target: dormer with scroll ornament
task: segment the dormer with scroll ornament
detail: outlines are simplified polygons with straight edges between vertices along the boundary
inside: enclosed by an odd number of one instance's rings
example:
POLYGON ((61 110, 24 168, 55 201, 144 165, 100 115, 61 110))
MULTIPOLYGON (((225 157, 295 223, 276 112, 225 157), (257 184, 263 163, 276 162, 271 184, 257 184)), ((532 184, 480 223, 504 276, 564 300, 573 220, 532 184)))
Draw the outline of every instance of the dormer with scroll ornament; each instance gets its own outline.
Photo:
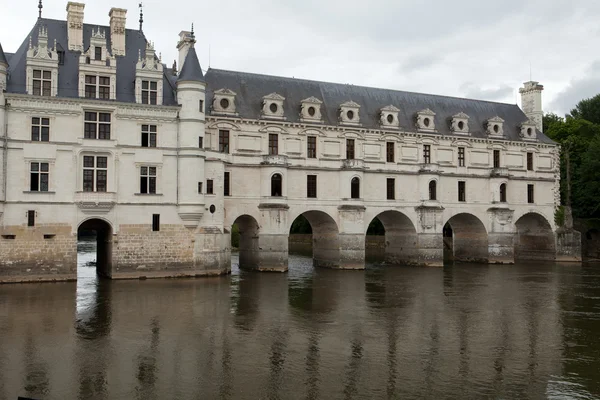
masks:
POLYGON ((463 112, 459 113, 454 115, 451 120, 450 125, 451 131, 455 134, 469 135, 469 121, 470 117, 463 112))
POLYGON ((300 118, 302 122, 322 122, 321 107, 323 102, 317 98, 312 96, 308 98, 301 101, 300 118))
POLYGON ((58 69, 59 63, 58 54, 56 50, 57 45, 55 38, 53 48, 48 47, 49 40, 48 35, 47 28, 43 26, 39 28, 37 45, 33 47, 31 36, 30 38, 26 61, 27 83, 27 94, 46 96, 56 96, 58 83, 58 69))
POLYGON ((272 93, 263 97, 262 109, 261 113, 262 117, 272 119, 284 120, 285 118, 283 105, 286 98, 276 93, 272 93))
POLYGON ((383 128, 391 128, 395 129, 399 127, 399 123, 398 114, 400 109, 392 105, 384 106, 380 111, 380 126, 383 128))
POLYGON ((437 114, 428 108, 416 113, 416 126, 417 130, 427 132, 435 132, 435 121, 434 117, 437 114))
POLYGON ((360 118, 359 111, 361 106, 353 101, 348 101, 340 105, 339 118, 340 123, 344 125, 359 126, 360 124, 360 118))
POLYGON ((137 103, 156 105, 162 105, 163 95, 163 65, 159 57, 156 56, 153 43, 147 42, 143 57, 140 49, 138 53, 138 61, 136 66, 135 94, 137 103))
POLYGON ((212 107, 213 113, 229 115, 237 115, 235 101, 236 93, 231 90, 226 88, 222 88, 214 92, 212 107))
POLYGON ((491 118, 486 121, 486 132, 489 137, 496 137, 500 138, 504 136, 503 126, 504 120, 498 116, 496 116, 491 118))
POLYGON ((106 33, 98 27, 95 31, 93 28, 88 49, 80 55, 79 64, 79 97, 101 99, 116 99, 116 76, 117 68, 116 59, 108 50, 106 33))
POLYGON ((520 124, 519 129, 520 127, 520 131, 519 134, 522 139, 528 141, 536 141, 537 139, 537 128, 536 130, 537 125, 535 121, 529 119, 529 120, 526 121, 520 124))

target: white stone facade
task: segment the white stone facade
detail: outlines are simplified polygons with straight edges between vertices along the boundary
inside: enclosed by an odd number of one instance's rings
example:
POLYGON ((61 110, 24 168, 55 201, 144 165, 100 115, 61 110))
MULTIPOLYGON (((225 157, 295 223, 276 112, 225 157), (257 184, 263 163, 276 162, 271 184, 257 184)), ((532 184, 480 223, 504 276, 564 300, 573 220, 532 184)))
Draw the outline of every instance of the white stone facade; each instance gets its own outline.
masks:
MULTIPOLYGON (((258 100, 250 115, 245 108, 249 103, 233 87, 212 86, 211 69, 203 79, 184 79, 184 66, 179 74, 158 63, 152 45, 143 43, 143 49, 127 49, 135 79, 135 87, 121 86, 118 58, 125 56, 123 27, 126 10, 113 9, 111 27, 98 27, 89 39, 81 39, 83 4, 69 3, 68 29, 61 36, 69 39, 61 47, 80 55, 72 90, 79 95, 63 96, 57 82, 56 43, 45 62, 52 65, 52 93, 46 96, 14 91, 0 91, 1 186, 0 193, 2 271, 0 280, 71 279, 76 275, 73 248, 78 230, 88 221, 89 229, 106 230, 106 276, 121 277, 198 275, 229 272, 229 229, 237 222, 242 232, 240 263, 245 267, 266 270, 287 270, 287 240, 293 220, 303 213, 313 226, 315 265, 346 268, 364 268, 364 237, 369 223, 378 216, 386 228, 386 251, 391 261, 425 265, 441 265, 446 241, 456 259, 512 263, 518 254, 526 258, 555 257, 554 211, 558 203, 558 146, 535 135, 508 137, 505 130, 529 133, 535 128, 537 109, 517 122, 494 115, 475 117, 461 108, 445 116, 429 105, 412 112, 387 100, 373 113, 357 99, 326 105, 334 117, 328 119, 320 93, 300 94, 297 102, 271 90, 253 94, 258 100), (110 82, 106 98, 86 98, 86 72, 94 70, 110 82), (62 237, 63 251, 39 254, 39 243, 50 247, 62 237), (94 45, 101 48, 101 61, 85 61, 94 54, 94 45), (449 222, 453 231, 444 239, 444 225, 449 222), (129 100, 119 99, 120 93, 131 90, 129 100), (151 83, 140 88, 146 78, 151 83), (112 41, 113 53, 106 47, 112 41)), ((180 65, 190 63, 194 40, 193 32, 183 31, 179 41, 180 65)), ((0 62, 0 88, 7 87, 6 67, 0 62)), ((51 30, 44 32, 44 45, 54 43, 51 30)), ((23 72, 31 80, 36 63, 23 72)), ((36 52, 32 43, 28 60, 36 52)))

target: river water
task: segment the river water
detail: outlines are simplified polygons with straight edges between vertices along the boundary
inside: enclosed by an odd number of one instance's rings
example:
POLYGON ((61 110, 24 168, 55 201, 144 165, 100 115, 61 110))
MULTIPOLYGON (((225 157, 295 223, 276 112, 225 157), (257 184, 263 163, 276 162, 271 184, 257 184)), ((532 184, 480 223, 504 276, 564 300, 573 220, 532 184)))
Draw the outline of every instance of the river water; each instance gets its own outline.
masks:
POLYGON ((0 399, 16 399, 18 395, 41 399, 380 399, 484 399, 585 399, 600 398, 600 267, 546 264, 505 266, 465 265, 441 268, 416 268, 369 265, 366 271, 338 271, 312 268, 310 258, 291 255, 288 274, 239 272, 234 256, 232 276, 196 279, 115 281, 96 280, 92 244, 80 246, 78 283, 0 285, 0 399))

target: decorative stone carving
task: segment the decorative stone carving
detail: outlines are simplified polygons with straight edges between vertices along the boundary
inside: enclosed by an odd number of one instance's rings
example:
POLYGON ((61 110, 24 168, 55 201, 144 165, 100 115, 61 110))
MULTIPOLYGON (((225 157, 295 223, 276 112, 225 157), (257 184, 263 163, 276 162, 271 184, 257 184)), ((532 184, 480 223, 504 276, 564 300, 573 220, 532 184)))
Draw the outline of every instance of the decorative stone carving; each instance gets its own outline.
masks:
POLYGON ((496 116, 491 118, 486 121, 486 131, 488 135, 488 136, 495 137, 502 137, 504 136, 503 127, 504 120, 498 116, 496 116))
POLYGON ((400 109, 392 105, 389 105, 382 108, 380 112, 380 123, 381 127, 388 128, 399 128, 399 123, 398 114, 400 109))
POLYGON ((339 119, 342 124, 347 125, 352 125, 356 126, 360 125, 360 119, 359 110, 361 106, 353 101, 349 101, 340 105, 340 110, 339 119))
POLYGON ((214 112, 222 114, 236 115, 236 110, 235 99, 236 93, 229 89, 224 88, 215 91, 213 101, 212 108, 214 112))
POLYGON ((435 131, 435 121, 434 117, 437 114, 428 108, 416 113, 416 128, 421 131, 431 132, 435 131))
POLYGON ((523 137, 523 140, 537 140, 537 135, 536 122, 531 120, 527 120, 520 125, 520 130, 519 134, 522 139, 523 137))
POLYGON ((461 112, 456 114, 452 117, 451 124, 451 132, 458 134, 469 134, 469 117, 466 113, 461 112))
POLYGON ((321 107, 323 102, 315 97, 310 97, 301 101, 300 118, 302 122, 322 122, 321 107))
POLYGON ((263 104, 262 111, 261 115, 266 118, 276 119, 285 120, 283 104, 286 98, 276 93, 272 93, 263 97, 263 104))

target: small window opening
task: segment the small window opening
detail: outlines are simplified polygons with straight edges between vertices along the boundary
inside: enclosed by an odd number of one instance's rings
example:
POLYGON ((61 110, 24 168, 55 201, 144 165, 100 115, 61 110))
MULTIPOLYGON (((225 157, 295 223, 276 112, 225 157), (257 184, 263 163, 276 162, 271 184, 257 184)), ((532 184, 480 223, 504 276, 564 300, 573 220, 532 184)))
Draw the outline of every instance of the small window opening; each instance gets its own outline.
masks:
POLYGON ((359 199, 360 197, 360 181, 358 177, 354 177, 351 181, 351 198, 354 199, 359 199))
POLYGON ((35 225, 35 210, 28 210, 27 214, 28 222, 27 226, 30 227, 34 227, 35 225))
POLYGON ((160 231, 160 214, 153 214, 152 217, 152 231, 160 231))

